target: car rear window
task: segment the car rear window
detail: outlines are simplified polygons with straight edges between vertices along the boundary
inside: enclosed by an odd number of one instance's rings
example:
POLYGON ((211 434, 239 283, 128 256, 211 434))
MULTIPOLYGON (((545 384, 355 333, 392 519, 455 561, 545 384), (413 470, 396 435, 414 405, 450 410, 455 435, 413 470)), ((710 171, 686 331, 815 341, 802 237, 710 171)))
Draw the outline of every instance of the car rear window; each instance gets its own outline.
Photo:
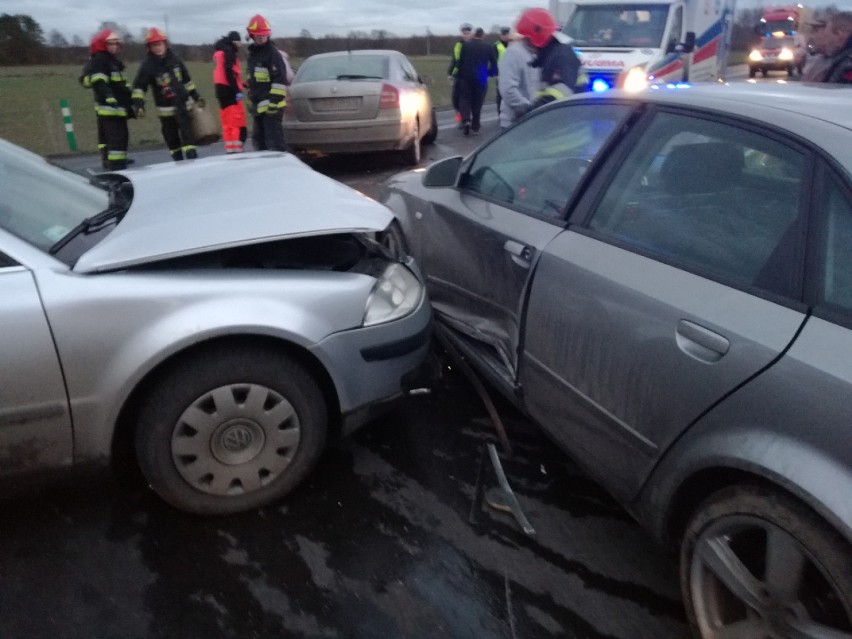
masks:
POLYGON ((389 60, 388 56, 372 55, 343 55, 337 56, 308 59, 301 66, 294 83, 336 80, 380 79, 385 80, 389 78, 389 60))

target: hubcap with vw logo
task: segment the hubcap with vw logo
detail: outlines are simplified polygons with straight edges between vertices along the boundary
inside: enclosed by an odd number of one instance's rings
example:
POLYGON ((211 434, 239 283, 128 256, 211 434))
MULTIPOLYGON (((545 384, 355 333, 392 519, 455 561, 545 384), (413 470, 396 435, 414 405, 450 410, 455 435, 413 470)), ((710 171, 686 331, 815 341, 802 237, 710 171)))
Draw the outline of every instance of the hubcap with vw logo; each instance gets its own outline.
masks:
POLYGON ((219 387, 197 398, 180 416, 173 432, 171 444, 172 458, 179 473, 193 487, 205 493, 222 496, 244 494, 258 489, 279 477, 291 462, 298 448, 300 437, 300 423, 294 408, 288 400, 276 391, 263 385, 242 383, 219 387))

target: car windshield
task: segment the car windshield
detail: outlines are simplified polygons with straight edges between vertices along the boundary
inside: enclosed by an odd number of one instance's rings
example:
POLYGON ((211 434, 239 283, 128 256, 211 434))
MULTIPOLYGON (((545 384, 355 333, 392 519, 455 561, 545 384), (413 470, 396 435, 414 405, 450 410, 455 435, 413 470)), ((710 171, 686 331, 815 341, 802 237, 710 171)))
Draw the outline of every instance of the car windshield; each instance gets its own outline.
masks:
POLYGON ((625 4, 621 5, 578 6, 564 28, 564 32, 575 41, 575 45, 605 46, 610 47, 661 47, 668 13, 669 5, 640 5, 625 4))
POLYGON ((0 140, 0 227, 23 240, 46 251, 85 219, 104 211, 108 207, 109 195, 107 190, 93 185, 79 175, 54 167, 38 156, 8 143, 0 140))
POLYGON ((302 64, 294 81, 296 83, 336 80, 367 79, 385 80, 389 78, 389 57, 381 55, 355 55, 345 54, 337 56, 329 56, 309 58, 302 64))

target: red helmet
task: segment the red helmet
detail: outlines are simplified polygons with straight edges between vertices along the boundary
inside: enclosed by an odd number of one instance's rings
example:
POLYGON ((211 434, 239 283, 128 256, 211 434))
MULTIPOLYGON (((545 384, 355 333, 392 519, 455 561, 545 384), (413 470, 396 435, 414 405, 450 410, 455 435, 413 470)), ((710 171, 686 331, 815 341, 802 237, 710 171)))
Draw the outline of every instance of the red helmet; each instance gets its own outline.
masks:
POLYGON ((147 32, 145 39, 146 44, 151 44, 157 42, 167 42, 167 38, 165 34, 160 30, 156 28, 150 28, 147 32))
POLYGON ((260 14, 255 14, 249 21, 247 29, 250 36, 260 35, 261 36, 269 36, 271 33, 271 27, 268 21, 260 14))
POLYGON ((90 53, 105 52, 106 50, 106 41, 115 42, 122 42, 119 34, 109 29, 104 29, 92 37, 90 44, 90 53))
POLYGON ((558 26, 548 10, 541 8, 532 8, 524 11, 521 15, 516 26, 516 30, 518 34, 528 38, 535 47, 540 48, 545 46, 558 28, 558 26))

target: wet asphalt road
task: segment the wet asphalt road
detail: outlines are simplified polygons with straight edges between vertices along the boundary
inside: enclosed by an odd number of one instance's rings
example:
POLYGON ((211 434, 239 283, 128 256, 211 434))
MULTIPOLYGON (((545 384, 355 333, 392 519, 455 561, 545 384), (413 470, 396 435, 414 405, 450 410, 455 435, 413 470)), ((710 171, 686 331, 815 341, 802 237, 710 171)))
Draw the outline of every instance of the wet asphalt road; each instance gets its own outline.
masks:
MULTIPOLYGON (((428 394, 414 396, 349 439, 333 444, 305 484, 281 503, 253 513, 221 519, 196 518, 176 512, 149 492, 136 474, 120 468, 69 479, 61 485, 0 503, 0 639, 34 638, 287 637, 400 638, 462 637, 483 638, 567 637, 637 639, 679 639, 688 636, 673 557, 657 546, 606 493, 508 405, 497 402, 516 453, 504 462, 505 471, 536 534, 527 537, 512 516, 486 505, 485 492, 498 484, 484 444, 497 439, 482 402, 465 379, 444 366, 444 376, 428 394)), ((320 158, 314 167, 371 195, 380 180, 400 169, 396 158, 375 154, 358 159, 320 158)), ((439 143, 426 151, 424 162, 469 151, 498 130, 496 121, 485 116, 481 138, 464 138, 443 113, 439 143)), ((92 165, 92 158, 64 158, 59 162, 78 171, 92 165)), ((135 153, 141 164, 165 159, 160 150, 135 153)), ((202 156, 219 151, 205 147, 202 156)))
POLYGON ((0 637, 142 637, 343 637, 350 638, 431 637, 569 637, 641 639, 673 639, 687 636, 673 563, 609 497, 508 406, 500 405, 516 454, 504 463, 505 472, 537 534, 525 536, 511 515, 491 509, 484 501, 485 491, 497 484, 484 444, 495 439, 488 417, 466 380, 451 374, 429 394, 413 397, 348 440, 333 444, 305 484, 280 504, 252 513, 219 520, 186 516, 163 504, 137 480, 102 472, 44 492, 0 504, 3 519, 0 548, 0 637))

